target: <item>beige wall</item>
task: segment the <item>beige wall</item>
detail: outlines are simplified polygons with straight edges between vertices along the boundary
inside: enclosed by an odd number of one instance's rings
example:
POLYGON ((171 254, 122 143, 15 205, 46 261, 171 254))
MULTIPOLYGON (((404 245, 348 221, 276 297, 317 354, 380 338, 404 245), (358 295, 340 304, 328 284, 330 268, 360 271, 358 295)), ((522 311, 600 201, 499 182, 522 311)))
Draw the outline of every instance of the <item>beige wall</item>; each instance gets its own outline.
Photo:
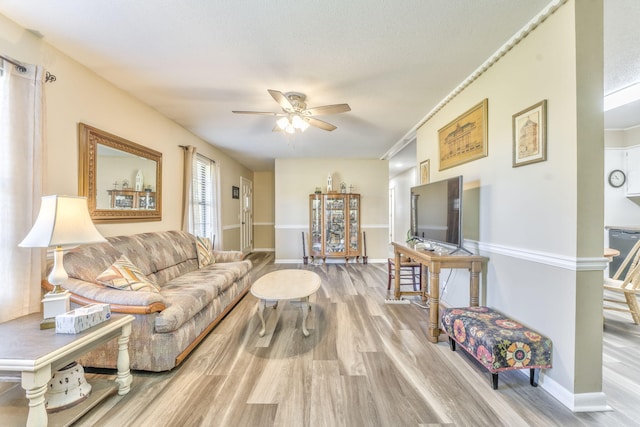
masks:
POLYGON ((254 225, 254 251, 275 251, 275 175, 273 171, 254 172, 254 215, 253 219, 254 225))
MULTIPOLYGON (((489 258, 481 303, 497 308, 551 337, 554 345, 553 369, 545 370, 542 385, 570 408, 603 407, 605 400, 601 387, 602 321, 602 269, 605 263, 591 261, 602 258, 603 197, 602 32, 602 1, 585 2, 570 0, 455 97, 417 131, 417 159, 431 159, 431 180, 435 181, 462 174, 465 182, 464 209, 478 209, 477 242, 466 241, 489 258), (439 172, 437 136, 438 130, 484 98, 488 98, 488 157, 439 172), (544 99, 548 99, 548 161, 512 168, 512 115, 544 99)), ((468 274, 455 274, 442 299, 453 306, 468 303, 468 274)), ((471 230, 465 229, 465 238, 470 239, 471 230)))
POLYGON ((334 189, 339 189, 341 181, 354 186, 353 192, 361 194, 361 227, 367 238, 367 254, 369 262, 386 261, 388 254, 388 194, 389 182, 387 161, 354 159, 276 159, 275 172, 275 223, 276 261, 281 262, 300 262, 303 256, 301 232, 309 233, 309 194, 313 193, 316 187, 321 187, 325 192, 327 183, 327 175, 332 174, 334 189))
MULTIPOLYGON (((111 84, 16 24, 0 15, 0 52, 23 62, 42 65, 58 78, 56 82, 45 84, 46 110, 47 117, 45 166, 43 190, 45 194, 78 194, 78 123, 82 122, 161 152, 163 156, 163 194, 162 221, 121 224, 99 224, 98 228, 105 236, 162 230, 177 229, 181 228, 182 149, 177 145, 192 145, 197 147, 198 151, 214 160, 220 165, 221 175, 222 225, 227 226, 237 224, 239 204, 226 203, 231 197, 231 185, 237 185, 242 175, 252 180, 252 172, 222 152, 111 84)), ((239 234, 225 231, 223 238, 224 248, 239 248, 239 234)))

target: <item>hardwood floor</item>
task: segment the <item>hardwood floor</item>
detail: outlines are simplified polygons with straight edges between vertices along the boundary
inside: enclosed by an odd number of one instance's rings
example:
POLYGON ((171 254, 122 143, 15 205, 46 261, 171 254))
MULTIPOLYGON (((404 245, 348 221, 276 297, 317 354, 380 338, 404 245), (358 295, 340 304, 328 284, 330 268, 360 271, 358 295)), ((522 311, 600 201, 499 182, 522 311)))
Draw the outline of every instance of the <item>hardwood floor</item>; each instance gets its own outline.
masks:
POLYGON ((78 426, 446 426, 622 426, 639 425, 638 391, 640 387, 640 370, 637 365, 640 348, 640 328, 630 323, 630 317, 615 313, 606 313, 604 387, 613 411, 607 412, 574 414, 543 390, 529 386, 528 376, 512 372, 500 374, 499 390, 491 390, 489 374, 461 351, 451 352, 446 341, 431 345, 426 339, 428 313, 416 305, 385 304, 387 276, 386 264, 274 265, 271 254, 253 254, 255 278, 270 271, 287 268, 305 268, 317 272, 322 278, 322 287, 311 299, 312 308, 307 324, 311 334, 306 339, 301 332, 301 309, 293 303, 280 303, 276 309, 265 309, 267 328, 265 337, 259 338, 260 323, 255 313, 257 300, 249 293, 177 370, 158 374, 135 372, 131 392, 125 397, 114 396, 80 420, 78 426))

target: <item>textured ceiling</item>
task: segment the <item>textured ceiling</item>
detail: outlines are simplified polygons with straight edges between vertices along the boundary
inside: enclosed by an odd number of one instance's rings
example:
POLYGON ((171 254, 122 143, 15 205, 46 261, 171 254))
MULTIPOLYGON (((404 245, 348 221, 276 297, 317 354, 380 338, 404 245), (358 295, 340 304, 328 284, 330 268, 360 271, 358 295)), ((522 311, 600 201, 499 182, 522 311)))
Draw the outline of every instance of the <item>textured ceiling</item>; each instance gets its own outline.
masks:
MULTIPOLYGON (((274 157, 333 157, 380 158, 402 139, 444 97, 548 4, 548 0, 400 0, 327 0, 314 2, 294 0, 198 0, 91 0, 0 0, 0 13, 43 36, 44 40, 210 143, 216 145, 253 170, 272 170, 274 157), (272 131, 275 119, 268 116, 233 115, 231 110, 281 111, 266 89, 306 93, 308 107, 347 102, 353 111, 321 118, 339 127, 331 133, 314 128, 290 138, 272 131)), ((605 25, 614 39, 605 37, 607 60, 605 89, 615 90, 638 78, 639 47, 636 28, 605 25), (621 42, 634 44, 633 58, 619 58, 609 47, 621 42)), ((606 0, 606 7, 615 6, 609 16, 628 20, 630 11, 638 16, 638 2, 631 0, 606 0)), ((50 71, 63 79, 51 64, 50 71)))

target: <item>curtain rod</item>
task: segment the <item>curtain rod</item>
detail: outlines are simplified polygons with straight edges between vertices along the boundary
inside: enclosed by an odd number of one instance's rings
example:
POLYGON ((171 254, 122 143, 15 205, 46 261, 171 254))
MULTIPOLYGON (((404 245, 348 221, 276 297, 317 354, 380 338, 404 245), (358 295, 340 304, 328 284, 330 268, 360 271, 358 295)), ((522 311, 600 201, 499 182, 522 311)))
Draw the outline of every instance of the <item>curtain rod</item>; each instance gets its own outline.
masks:
POLYGON ((0 58, 16 66, 17 67, 19 71, 23 73, 27 71, 26 67, 21 64, 10 59, 4 56, 0 55, 0 58))
MULTIPOLYGON (((19 72, 24 73, 28 70, 26 67, 20 63, 6 57, 0 54, 0 58, 16 66, 19 72)), ((52 74, 48 71, 46 71, 45 78, 45 82, 55 82, 56 80, 56 76, 52 74)))

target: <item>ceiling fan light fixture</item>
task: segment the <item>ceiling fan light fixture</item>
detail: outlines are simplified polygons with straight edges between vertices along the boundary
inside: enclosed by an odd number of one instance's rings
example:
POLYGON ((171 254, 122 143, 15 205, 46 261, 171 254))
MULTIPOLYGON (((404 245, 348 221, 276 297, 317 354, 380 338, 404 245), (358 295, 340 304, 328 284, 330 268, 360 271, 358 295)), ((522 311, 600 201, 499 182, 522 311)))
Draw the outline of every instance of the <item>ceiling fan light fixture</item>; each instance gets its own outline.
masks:
POLYGON ((279 119, 278 119, 276 123, 279 128, 284 131, 286 130, 289 125, 290 125, 289 120, 287 117, 283 117, 279 119))
POLYGON ((292 116, 291 122, 292 126, 296 129, 298 129, 303 132, 309 127, 309 123, 308 123, 299 116, 301 115, 296 114, 292 116))
POLYGON ((306 95, 298 92, 291 92, 283 93, 276 90, 268 89, 269 93, 276 102, 280 105, 282 112, 278 113, 259 111, 244 111, 234 110, 233 113, 238 114, 250 114, 276 116, 280 117, 277 121, 273 131, 282 131, 289 134, 293 134, 297 131, 303 132, 310 126, 312 126, 327 131, 332 131, 336 129, 336 126, 313 117, 319 115, 324 115, 341 113, 351 111, 351 109, 348 104, 341 104, 325 105, 312 108, 307 108, 306 100, 306 95))

